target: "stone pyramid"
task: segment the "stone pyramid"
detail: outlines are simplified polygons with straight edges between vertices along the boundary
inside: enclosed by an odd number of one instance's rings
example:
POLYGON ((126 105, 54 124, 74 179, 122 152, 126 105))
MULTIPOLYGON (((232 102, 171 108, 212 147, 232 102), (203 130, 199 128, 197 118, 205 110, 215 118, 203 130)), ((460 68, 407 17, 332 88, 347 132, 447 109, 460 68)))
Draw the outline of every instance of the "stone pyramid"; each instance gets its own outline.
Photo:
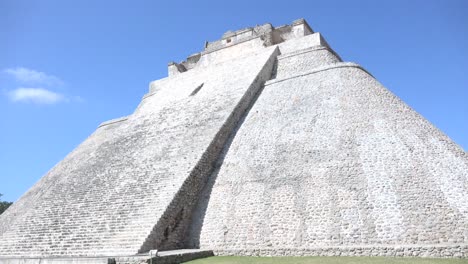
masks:
POLYGON ((51 170, 0 217, 0 256, 4 259, 16 257, 119 256, 143 253, 153 249, 201 248, 214 250, 216 254, 259 255, 363 255, 468 257, 468 157, 466 152, 383 86, 359 65, 343 61, 317 33, 301 18, 290 25, 275 27, 268 24, 226 33, 220 40, 206 43, 203 51, 188 57, 185 62, 168 64, 169 77, 150 83, 149 91, 132 115, 102 123, 94 133, 51 170))

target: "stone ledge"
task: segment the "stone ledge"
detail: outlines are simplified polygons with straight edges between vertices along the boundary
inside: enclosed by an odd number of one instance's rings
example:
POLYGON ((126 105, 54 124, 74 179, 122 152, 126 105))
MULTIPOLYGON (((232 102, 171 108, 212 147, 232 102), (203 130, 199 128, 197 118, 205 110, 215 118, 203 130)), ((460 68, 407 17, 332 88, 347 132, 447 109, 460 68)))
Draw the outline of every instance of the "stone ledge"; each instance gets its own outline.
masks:
POLYGON ((334 69, 339 68, 350 68, 348 67, 354 68, 358 68, 362 70, 368 74, 373 77, 369 72, 359 65, 355 63, 349 62, 338 62, 340 63, 331 64, 326 66, 314 68, 308 72, 301 74, 291 76, 281 79, 273 79, 266 82, 265 85, 266 86, 292 79, 313 74, 320 72, 334 69))
POLYGON ((120 122, 126 121, 128 118, 128 116, 124 116, 124 117, 117 118, 106 121, 101 123, 98 127, 98 128, 109 125, 120 122))
POLYGON ((351 246, 326 247, 306 248, 274 248, 234 249, 213 249, 215 255, 223 256, 222 255, 230 256, 234 255, 239 256, 377 256, 400 257, 421 257, 444 258, 468 258, 468 244, 462 244, 460 245, 373 245, 351 246))
POLYGON ((160 251, 154 258, 148 254, 143 254, 128 256, 86 256, 64 257, 0 257, 0 263, 3 264, 92 264, 126 264, 149 263, 167 264, 184 262, 196 259, 214 256, 214 252, 210 250, 194 249, 179 249, 181 250, 160 251))
POLYGON ((166 264, 179 263, 185 262, 201 258, 204 258, 214 256, 214 252, 210 250, 190 249, 180 249, 182 250, 177 250, 163 251, 158 253, 158 256, 154 257, 149 257, 147 256, 142 258, 141 256, 115 258, 115 262, 110 259, 108 263, 123 264, 148 263, 166 264))
POLYGON ((232 44, 228 46, 222 46, 215 48, 214 48, 211 50, 202 51, 200 54, 201 54, 201 56, 205 55, 225 49, 241 44, 249 41, 263 37, 264 36, 258 35, 254 35, 238 41, 237 42, 232 44))
POLYGON ((142 97, 142 101, 148 98, 149 97, 150 97, 156 94, 156 92, 150 92, 146 94, 142 97))
POLYGON ((92 264, 90 263, 97 264, 101 263, 104 264, 108 264, 108 257, 42 257, 26 257, 28 258, 20 257, 0 257, 0 263, 3 264, 92 264))
MULTIPOLYGON (((322 44, 298 50, 291 52, 285 53, 278 56, 277 59, 280 60, 288 58, 307 53, 322 50, 327 50, 337 57, 340 62, 342 62, 342 60, 340 56, 330 47, 326 44, 320 43, 322 44)), ((318 33, 313 33, 316 34, 320 34, 318 33)), ((322 38, 321 35, 320 38, 322 38)))
POLYGON ((320 50, 327 50, 331 51, 331 49, 325 46, 317 45, 318 46, 314 46, 307 48, 291 52, 280 55, 276 58, 279 60, 285 59, 291 57, 292 57, 303 54, 320 50))

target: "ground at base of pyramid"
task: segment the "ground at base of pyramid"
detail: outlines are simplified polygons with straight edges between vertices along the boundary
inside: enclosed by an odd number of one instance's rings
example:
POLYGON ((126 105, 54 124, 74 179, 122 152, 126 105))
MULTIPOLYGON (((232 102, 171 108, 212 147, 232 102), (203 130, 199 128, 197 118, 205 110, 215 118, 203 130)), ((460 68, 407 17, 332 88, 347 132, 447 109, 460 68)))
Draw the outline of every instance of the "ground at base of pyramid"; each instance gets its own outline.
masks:
POLYGON ((459 259, 412 258, 410 257, 401 258, 389 257, 245 257, 224 256, 220 257, 212 257, 186 262, 188 264, 264 264, 338 264, 411 264, 465 264, 467 260, 459 259))
POLYGON ((186 61, 168 63, 168 77, 150 83, 149 91, 132 114, 102 123, 95 132, 47 173, 26 193, 0 216, 0 262, 19 263, 27 259, 45 262, 54 259, 123 259, 127 256, 145 256, 154 250, 201 249, 217 255, 272 256, 374 256, 460 258, 468 258, 468 157, 465 151, 381 84, 366 70, 356 63, 344 62, 319 33, 313 31, 305 20, 299 19, 288 25, 274 27, 270 24, 226 32, 220 40, 206 43, 204 50, 188 57, 186 61))

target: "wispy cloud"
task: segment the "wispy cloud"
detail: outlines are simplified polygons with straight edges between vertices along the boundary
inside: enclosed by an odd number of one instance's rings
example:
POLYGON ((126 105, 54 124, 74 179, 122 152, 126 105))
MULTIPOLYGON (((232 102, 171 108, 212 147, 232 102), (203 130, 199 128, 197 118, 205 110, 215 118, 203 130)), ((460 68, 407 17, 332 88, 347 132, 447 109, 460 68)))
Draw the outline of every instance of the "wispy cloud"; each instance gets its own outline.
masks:
POLYGON ((26 84, 42 84, 50 86, 61 86, 65 83, 61 79, 53 75, 46 74, 46 73, 22 67, 15 68, 9 68, 4 70, 4 72, 12 76, 19 82, 26 84))
POLYGON ((3 73, 10 75, 15 79, 18 88, 7 91, 4 90, 4 93, 11 102, 20 103, 49 104, 56 104, 62 102, 83 102, 84 100, 79 96, 73 96, 60 93, 54 91, 59 87, 64 85, 64 82, 59 78, 53 75, 47 74, 43 72, 23 67, 17 67, 15 68, 8 68, 3 70, 3 73))
POLYGON ((14 90, 8 91, 8 96, 12 102, 18 102, 33 103, 40 104, 55 104, 61 102, 69 101, 69 99, 63 95, 43 88, 25 88, 21 87, 14 90))

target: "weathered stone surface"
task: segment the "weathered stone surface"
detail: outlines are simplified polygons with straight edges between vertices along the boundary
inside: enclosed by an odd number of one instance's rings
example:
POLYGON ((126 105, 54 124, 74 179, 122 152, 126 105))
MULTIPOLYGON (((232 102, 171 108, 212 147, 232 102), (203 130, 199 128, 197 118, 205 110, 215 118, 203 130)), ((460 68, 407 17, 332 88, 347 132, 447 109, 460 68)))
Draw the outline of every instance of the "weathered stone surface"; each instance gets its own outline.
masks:
POLYGON ((230 255, 253 256, 376 256, 399 257, 419 257, 442 258, 468 258, 468 246, 448 245, 365 245, 360 246, 330 246, 306 247, 284 248, 244 248, 240 249, 236 248, 226 249, 215 249, 214 252, 218 255, 230 255))
POLYGON ((122 120, 102 126, 82 144, 46 175, 8 211, 0 217, 0 255, 58 256, 69 255, 81 256, 133 254, 155 248, 174 248, 183 247, 182 238, 191 210, 191 205, 197 200, 197 188, 201 189, 228 135, 261 86, 270 76, 277 49, 272 47, 229 62, 199 69, 152 83, 152 90, 133 114, 122 120), (194 96, 190 94, 203 82, 203 86, 194 96))
MULTIPOLYGON (((233 249, 240 254, 282 255, 284 247, 291 254, 324 254, 321 248, 363 245, 372 250, 357 255, 394 255, 401 251, 392 249, 397 245, 406 245, 403 256, 465 256, 468 239, 468 160, 465 152, 413 110, 386 89, 364 70, 355 64, 344 63, 324 46, 301 47, 302 49, 285 53, 278 57, 276 79, 268 81, 261 94, 223 154, 221 167, 212 175, 203 195, 192 224, 191 245, 216 249, 219 254, 233 249), (437 245, 450 253, 420 253, 415 246, 437 245), (380 245, 389 245, 389 251, 382 250, 380 245), (463 245, 463 250, 455 254, 458 245, 463 245)), ((326 254, 340 255, 341 247, 326 254)))
POLYGON ((314 33, 304 20, 297 20, 290 26, 273 27, 269 24, 226 33, 221 40, 207 43, 204 51, 190 56, 185 62, 169 64, 170 77, 151 82, 149 92, 132 115, 103 123, 90 137, 51 170, 18 201, 0 216, 0 257, 22 256, 42 257, 61 256, 125 256, 156 249, 197 248, 214 249, 216 254, 262 255, 310 255, 456 257, 468 257, 468 155, 447 137, 380 84, 357 64, 345 62, 333 51, 319 33, 314 33))

